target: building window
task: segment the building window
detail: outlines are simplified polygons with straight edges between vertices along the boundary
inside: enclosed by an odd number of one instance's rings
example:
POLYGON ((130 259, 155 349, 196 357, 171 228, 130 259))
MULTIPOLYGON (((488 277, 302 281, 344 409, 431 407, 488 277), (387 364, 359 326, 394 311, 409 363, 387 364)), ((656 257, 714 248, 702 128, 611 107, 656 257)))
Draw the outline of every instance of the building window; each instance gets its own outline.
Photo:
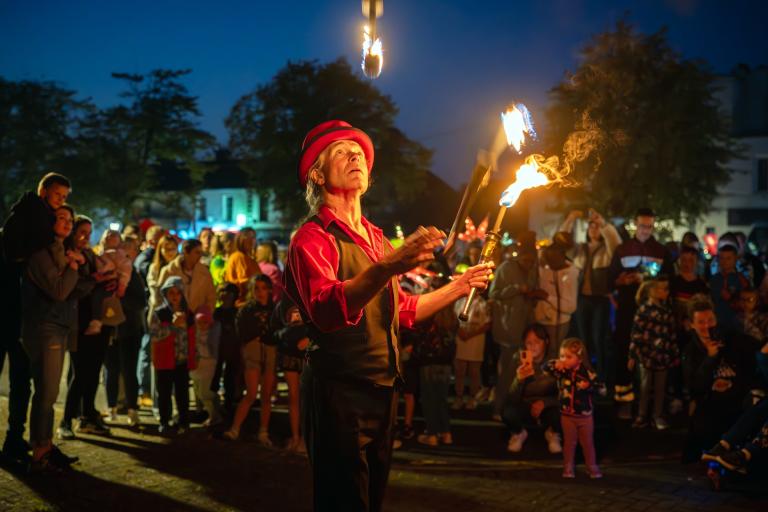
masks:
POLYGON ((768 192, 768 159, 758 159, 757 164, 757 169, 756 192, 768 192))
POLYGON ((198 204, 198 215, 197 219, 204 222, 207 218, 207 201, 205 197, 200 197, 198 204))
POLYGON ((233 222, 233 206, 234 200, 233 196, 225 195, 222 198, 222 216, 224 222, 233 222))
POLYGON ((253 212, 253 194, 251 191, 247 191, 246 200, 246 213, 250 218, 253 212))
POLYGON ((269 222, 269 208, 270 202, 268 196, 262 195, 259 199, 259 218, 261 222, 269 222))

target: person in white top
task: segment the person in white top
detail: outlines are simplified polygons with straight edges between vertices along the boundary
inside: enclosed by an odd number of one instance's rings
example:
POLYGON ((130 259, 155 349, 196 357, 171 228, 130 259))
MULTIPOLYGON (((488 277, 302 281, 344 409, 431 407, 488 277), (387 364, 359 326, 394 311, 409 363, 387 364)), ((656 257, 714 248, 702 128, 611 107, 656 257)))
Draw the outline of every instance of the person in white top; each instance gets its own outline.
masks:
POLYGON ((567 260, 566 254, 573 246, 573 238, 570 233, 558 232, 554 237, 553 243, 541 250, 539 272, 539 287, 547 293, 547 298, 538 302, 535 309, 535 317, 537 322, 543 325, 549 334, 550 342, 547 359, 556 359, 559 350, 560 344, 568 333, 572 314, 576 311, 579 279, 579 269, 567 260))
MULTIPOLYGON (((456 398, 452 406, 454 410, 460 409, 464 406, 471 411, 477 407, 475 397, 480 389, 481 381, 481 366, 484 358, 485 334, 490 328, 491 319, 486 300, 479 293, 475 298, 470 308, 468 321, 460 323, 456 338, 456 352, 454 358, 455 386, 456 398), (470 379, 469 390, 469 397, 465 406, 464 397, 465 378, 468 374, 470 379)), ((456 302, 454 308, 457 315, 461 312, 467 299, 463 297, 456 302)))

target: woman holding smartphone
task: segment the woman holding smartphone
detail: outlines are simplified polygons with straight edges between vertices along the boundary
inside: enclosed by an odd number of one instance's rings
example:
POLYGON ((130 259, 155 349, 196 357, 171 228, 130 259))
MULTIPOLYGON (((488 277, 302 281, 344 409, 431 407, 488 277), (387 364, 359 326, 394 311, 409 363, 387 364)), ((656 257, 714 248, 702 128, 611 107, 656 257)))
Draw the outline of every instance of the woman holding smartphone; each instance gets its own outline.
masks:
POLYGON ((513 453, 520 452, 528 435, 524 427, 525 423, 539 423, 546 427, 545 435, 550 453, 560 453, 562 449, 560 435, 560 419, 558 403, 558 391, 556 379, 544 371, 546 356, 550 341, 546 330, 542 325, 532 324, 525 329, 523 336, 525 347, 519 351, 517 358, 518 364, 501 417, 511 433, 507 449, 513 453))

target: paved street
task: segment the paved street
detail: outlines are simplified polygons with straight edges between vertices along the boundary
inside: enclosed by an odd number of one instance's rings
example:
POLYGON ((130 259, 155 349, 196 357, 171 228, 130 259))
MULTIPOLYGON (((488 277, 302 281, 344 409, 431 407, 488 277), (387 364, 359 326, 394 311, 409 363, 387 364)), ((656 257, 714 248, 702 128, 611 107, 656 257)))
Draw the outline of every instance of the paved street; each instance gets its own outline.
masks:
MULTIPOLYGON (((619 510, 675 510, 679 512, 710 510, 768 510, 768 494, 754 483, 733 483, 736 491, 712 492, 700 466, 684 468, 676 461, 684 433, 682 428, 660 434, 600 422, 597 443, 605 477, 602 481, 590 481, 582 471, 574 481, 563 481, 560 476, 560 458, 548 454, 540 431, 532 431, 523 453, 513 456, 504 452, 504 429, 485 419, 487 410, 461 413, 454 429, 456 446, 430 449, 409 442, 396 455, 385 510, 396 511, 619 510)), ((61 477, 31 478, 0 470, 0 510, 74 510, 145 511, 262 510, 309 511, 310 495, 309 469, 305 458, 276 449, 260 448, 250 436, 237 444, 210 438, 202 428, 193 429, 187 436, 171 440, 158 437, 150 411, 141 411, 148 425, 139 431, 117 426, 109 438, 86 435, 60 445, 66 452, 82 458, 73 471, 61 477)), ((287 413, 279 406, 273 422, 272 437, 280 446, 287 432, 287 413)), ((0 396, 0 422, 5 422, 7 399, 0 396)), ((254 417, 245 429, 253 433, 254 417)))

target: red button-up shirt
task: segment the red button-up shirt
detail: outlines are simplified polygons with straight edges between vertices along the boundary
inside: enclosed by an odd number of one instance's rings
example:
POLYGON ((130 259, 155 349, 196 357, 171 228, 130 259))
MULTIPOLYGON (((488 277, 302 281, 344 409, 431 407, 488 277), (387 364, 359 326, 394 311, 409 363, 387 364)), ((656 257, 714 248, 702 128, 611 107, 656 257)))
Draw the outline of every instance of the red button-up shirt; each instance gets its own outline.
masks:
MULTIPOLYGON (((309 317, 314 325, 323 332, 330 332, 358 324, 363 314, 363 309, 352 310, 348 308, 344 290, 345 283, 337 278, 339 262, 339 252, 334 236, 327 231, 327 227, 333 222, 342 230, 349 235, 374 263, 379 261, 391 245, 383 235, 382 230, 371 223, 364 216, 361 221, 368 234, 370 243, 339 219, 331 209, 323 205, 317 215, 323 227, 314 222, 305 223, 295 234, 289 247, 287 267, 284 277, 286 292, 303 310, 309 317)), ((418 296, 407 295, 398 285, 395 291, 399 298, 399 323, 402 328, 410 328, 414 325, 418 296)), ((392 287, 391 282, 387 286, 392 287)))

